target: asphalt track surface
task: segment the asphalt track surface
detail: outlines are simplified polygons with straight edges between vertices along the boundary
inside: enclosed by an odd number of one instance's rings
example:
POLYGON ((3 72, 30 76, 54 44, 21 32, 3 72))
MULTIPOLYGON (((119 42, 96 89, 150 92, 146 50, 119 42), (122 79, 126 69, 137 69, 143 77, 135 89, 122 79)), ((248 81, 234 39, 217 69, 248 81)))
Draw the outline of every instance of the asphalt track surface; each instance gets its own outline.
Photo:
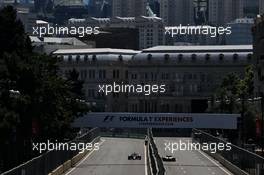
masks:
POLYGON ((77 166, 69 171, 66 175, 145 175, 145 158, 144 139, 138 139, 116 138, 101 138, 102 142, 98 151, 94 151, 86 156, 77 166), (140 160, 128 160, 128 155, 134 152, 138 153, 142 156, 140 160))
POLYGON ((165 143, 171 142, 172 143, 179 143, 179 141, 186 142, 191 141, 191 138, 173 138, 156 137, 155 142, 158 148, 159 153, 161 157, 167 155, 171 155, 176 158, 176 162, 164 162, 165 169, 166 171, 166 175, 234 175, 227 170, 223 167, 223 166, 203 152, 194 150, 190 151, 186 150, 182 151, 174 151, 172 155, 172 152, 168 150, 170 149, 164 149, 166 148, 165 143))

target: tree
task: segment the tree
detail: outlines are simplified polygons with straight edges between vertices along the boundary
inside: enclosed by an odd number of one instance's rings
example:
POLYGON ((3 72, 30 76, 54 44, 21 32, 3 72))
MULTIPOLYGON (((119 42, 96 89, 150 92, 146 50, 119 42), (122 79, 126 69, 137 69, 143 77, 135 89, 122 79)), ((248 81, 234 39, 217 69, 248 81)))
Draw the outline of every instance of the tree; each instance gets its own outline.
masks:
POLYGON ((29 159, 33 155, 31 141, 46 141, 46 139, 62 140, 66 138, 70 138, 71 129, 70 125, 73 120, 87 111, 85 104, 78 102, 77 98, 82 98, 81 90, 83 82, 79 82, 75 79, 69 80, 63 78, 58 75, 58 58, 45 55, 36 54, 32 52, 32 47, 24 31, 22 23, 16 19, 16 12, 12 7, 8 6, 0 11, 0 24, 5 24, 0 26, 0 108, 0 142, 5 144, 0 144, 0 164, 3 157, 4 169, 6 170, 13 167, 18 164, 29 159), (21 145, 18 147, 12 147, 15 145, 21 145))
POLYGON ((232 73, 227 75, 223 80, 220 86, 216 91, 215 98, 221 103, 217 106, 214 106, 214 108, 210 109, 210 112, 233 113, 240 113, 242 118, 244 136, 245 140, 251 139, 255 139, 255 122, 256 110, 254 104, 250 103, 248 99, 253 97, 254 85, 254 74, 252 65, 245 68, 245 74, 243 78, 241 78, 236 74, 232 73))

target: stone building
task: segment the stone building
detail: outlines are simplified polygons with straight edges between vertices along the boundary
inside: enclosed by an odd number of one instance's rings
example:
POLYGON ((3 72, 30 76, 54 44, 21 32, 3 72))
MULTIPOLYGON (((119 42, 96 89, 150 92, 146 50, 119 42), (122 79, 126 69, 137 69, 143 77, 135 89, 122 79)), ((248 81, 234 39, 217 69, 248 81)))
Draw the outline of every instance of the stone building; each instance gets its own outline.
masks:
POLYGON ((139 33, 138 42, 139 40, 139 49, 142 49, 151 47, 159 45, 164 45, 165 41, 164 32, 164 27, 163 22, 161 18, 155 17, 139 16, 141 17, 124 17, 102 18, 93 18, 95 17, 84 19, 69 19, 69 26, 89 26, 100 27, 103 32, 105 27, 106 28, 123 28, 138 29, 139 33))
POLYGON ((242 45, 238 46, 158 46, 140 51, 117 49, 72 49, 56 50, 53 54, 61 57, 62 61, 60 65, 62 74, 66 74, 74 68, 80 73, 80 79, 84 80, 84 89, 86 96, 86 100, 95 104, 100 111, 125 112, 204 112, 207 107, 207 100, 215 91, 221 82, 224 76, 232 72, 237 74, 243 77, 245 67, 252 63, 252 46, 248 45, 242 45), (149 95, 145 95, 141 93, 113 93, 106 95, 99 93, 99 85, 113 84, 114 82, 119 84, 140 85, 159 85, 164 84, 166 91, 163 93, 153 93, 149 95))

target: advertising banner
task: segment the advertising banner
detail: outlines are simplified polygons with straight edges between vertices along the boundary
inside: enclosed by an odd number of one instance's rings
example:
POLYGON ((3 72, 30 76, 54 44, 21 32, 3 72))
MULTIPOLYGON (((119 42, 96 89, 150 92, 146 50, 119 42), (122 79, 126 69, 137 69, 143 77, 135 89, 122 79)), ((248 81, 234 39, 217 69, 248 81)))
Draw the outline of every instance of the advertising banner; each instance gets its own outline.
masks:
POLYGON ((203 128, 226 129, 237 129, 237 118, 241 116, 238 114, 208 114, 178 113, 110 113, 104 112, 106 113, 89 113, 82 117, 76 119, 72 125, 74 127, 94 127, 127 128, 203 128))

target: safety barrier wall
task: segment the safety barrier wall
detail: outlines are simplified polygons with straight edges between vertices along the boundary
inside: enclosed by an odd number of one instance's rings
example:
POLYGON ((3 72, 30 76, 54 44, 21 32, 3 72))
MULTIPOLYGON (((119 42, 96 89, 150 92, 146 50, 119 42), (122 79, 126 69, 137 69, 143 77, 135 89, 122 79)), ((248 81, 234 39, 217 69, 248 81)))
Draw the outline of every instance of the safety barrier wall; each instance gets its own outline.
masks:
MULTIPOLYGON (((258 155, 248 151, 235 145, 231 144, 231 150, 227 151, 228 150, 218 151, 215 153, 205 152, 217 160, 235 175, 263 175, 264 173, 264 158, 258 155)), ((209 134, 201 130, 193 129, 193 141, 195 141, 201 143, 222 143, 226 144, 227 142, 226 141, 209 134)))
POLYGON ((148 131, 148 139, 147 137, 148 143, 147 147, 148 149, 148 159, 147 157, 148 163, 148 174, 153 175, 163 175, 165 174, 165 170, 162 159, 161 158, 159 154, 158 155, 158 150, 154 141, 152 131, 150 128, 148 131))
MULTIPOLYGON (((87 152, 85 152, 81 154, 80 155, 78 150, 74 151, 70 150, 63 150, 57 151, 53 150, 55 151, 49 151, 21 165, 1 174, 2 175, 46 175, 55 170, 56 170, 56 172, 61 172, 65 171, 65 167, 69 167, 69 161, 76 163, 77 159, 81 159, 81 157, 87 152)), ((100 134, 100 129, 98 128, 94 128, 82 136, 77 138, 70 142, 83 143, 88 143, 94 141, 98 139, 100 134)), ((58 174, 56 173, 53 175, 58 174)))

